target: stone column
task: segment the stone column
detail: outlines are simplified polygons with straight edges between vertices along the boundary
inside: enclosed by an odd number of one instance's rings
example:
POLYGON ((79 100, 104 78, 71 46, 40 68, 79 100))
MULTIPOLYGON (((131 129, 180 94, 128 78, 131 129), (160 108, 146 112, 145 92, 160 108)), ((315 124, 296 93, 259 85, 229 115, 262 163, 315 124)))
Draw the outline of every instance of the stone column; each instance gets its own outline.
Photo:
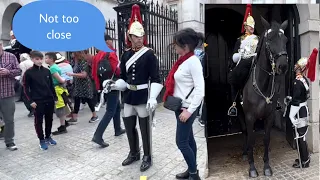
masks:
MULTIPOLYGON (((297 5, 299 12, 300 18, 299 31, 301 47, 301 57, 309 57, 313 49, 319 47, 319 5, 300 4, 297 5)), ((310 124, 309 131, 307 136, 307 140, 309 148, 312 152, 319 152, 319 86, 318 71, 316 74, 316 78, 315 82, 311 83, 310 100, 309 98, 308 103, 310 114, 310 124)), ((315 64, 318 66, 318 63, 315 64)))

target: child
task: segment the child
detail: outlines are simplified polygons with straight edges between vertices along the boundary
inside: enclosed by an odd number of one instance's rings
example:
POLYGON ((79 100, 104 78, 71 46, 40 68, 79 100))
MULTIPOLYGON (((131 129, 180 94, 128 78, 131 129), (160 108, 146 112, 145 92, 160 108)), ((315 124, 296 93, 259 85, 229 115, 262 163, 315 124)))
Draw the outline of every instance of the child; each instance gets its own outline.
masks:
POLYGON ((56 115, 60 120, 60 127, 57 128, 57 131, 53 132, 53 135, 57 135, 65 133, 67 133, 66 124, 66 115, 70 113, 70 110, 64 101, 62 94, 67 94, 68 96, 68 92, 66 88, 64 87, 65 81, 66 80, 61 77, 61 71, 60 67, 54 62, 58 59, 55 52, 49 52, 45 54, 45 62, 51 67, 49 68, 53 79, 53 85, 56 93, 57 99, 58 97, 57 102, 55 106, 56 110, 56 115))
POLYGON ((48 144, 52 145, 56 145, 56 141, 51 138, 51 132, 53 119, 53 115, 55 102, 57 98, 53 84, 53 80, 50 71, 46 68, 42 66, 43 62, 43 54, 38 51, 31 51, 30 56, 34 64, 33 66, 26 71, 24 76, 23 83, 24 92, 28 102, 34 110, 35 122, 35 127, 37 135, 40 141, 40 149, 44 150, 48 150, 48 144), (43 115, 45 119, 45 135, 44 137, 42 123, 43 125, 43 115))

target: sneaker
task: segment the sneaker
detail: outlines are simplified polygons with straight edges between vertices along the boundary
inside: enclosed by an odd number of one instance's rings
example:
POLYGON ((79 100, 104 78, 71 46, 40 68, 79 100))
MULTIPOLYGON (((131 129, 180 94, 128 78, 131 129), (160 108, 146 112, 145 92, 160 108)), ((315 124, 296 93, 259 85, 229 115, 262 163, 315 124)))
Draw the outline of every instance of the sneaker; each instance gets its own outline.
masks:
POLYGON ((99 141, 94 138, 93 137, 92 142, 93 142, 99 145, 100 145, 101 148, 105 148, 109 146, 109 144, 103 141, 104 140, 99 141))
POLYGON ((13 143, 8 144, 6 145, 7 149, 11 150, 9 151, 14 151, 18 149, 16 145, 13 143))
POLYGON ((46 138, 45 141, 46 143, 52 145, 56 145, 57 144, 55 140, 54 140, 50 137, 48 138, 46 138))
POLYGON ((40 140, 40 142, 39 146, 41 150, 47 150, 48 148, 48 146, 45 140, 40 140))
POLYGON ((92 117, 89 121, 89 123, 93 123, 99 121, 99 119, 97 115, 96 117, 92 117))
POLYGON ((69 125, 70 124, 73 125, 71 124, 76 124, 78 122, 77 119, 75 119, 71 118, 71 119, 67 121, 69 125))
POLYGON ((55 135, 59 135, 62 134, 67 133, 67 131, 66 126, 61 126, 57 128, 57 131, 55 131, 51 134, 55 135))

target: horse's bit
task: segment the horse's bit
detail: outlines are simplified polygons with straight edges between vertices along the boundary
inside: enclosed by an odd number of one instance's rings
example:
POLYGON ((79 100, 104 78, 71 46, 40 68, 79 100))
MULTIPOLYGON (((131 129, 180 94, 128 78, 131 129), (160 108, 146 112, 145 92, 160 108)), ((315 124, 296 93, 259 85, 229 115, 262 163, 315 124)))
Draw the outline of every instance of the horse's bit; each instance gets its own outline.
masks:
MULTIPOLYGON (((287 57, 287 53, 286 51, 282 51, 278 53, 275 55, 273 55, 272 51, 271 53, 270 44, 267 39, 266 44, 266 50, 268 55, 269 53, 269 58, 272 70, 272 72, 268 72, 268 71, 259 66, 258 67, 265 72, 270 75, 272 75, 272 83, 270 96, 268 97, 263 94, 259 88, 257 84, 256 79, 255 77, 257 64, 256 63, 254 64, 253 73, 253 83, 254 89, 257 94, 261 96, 265 99, 267 104, 268 104, 272 103, 271 99, 272 99, 275 93, 275 60, 279 58, 281 56, 286 55, 287 57)), ((270 31, 271 32, 270 28, 265 34, 264 37, 265 39, 270 31)), ((280 32, 284 33, 285 32, 281 29, 280 28, 280 32)))

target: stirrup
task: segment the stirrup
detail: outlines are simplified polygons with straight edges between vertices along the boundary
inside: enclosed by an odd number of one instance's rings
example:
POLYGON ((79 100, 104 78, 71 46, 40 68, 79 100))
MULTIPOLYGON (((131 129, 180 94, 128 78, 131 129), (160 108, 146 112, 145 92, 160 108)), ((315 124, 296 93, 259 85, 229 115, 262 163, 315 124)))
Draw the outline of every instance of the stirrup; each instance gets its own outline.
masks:
POLYGON ((236 102, 233 102, 232 106, 228 109, 228 116, 234 116, 232 117, 237 116, 237 113, 236 102))

